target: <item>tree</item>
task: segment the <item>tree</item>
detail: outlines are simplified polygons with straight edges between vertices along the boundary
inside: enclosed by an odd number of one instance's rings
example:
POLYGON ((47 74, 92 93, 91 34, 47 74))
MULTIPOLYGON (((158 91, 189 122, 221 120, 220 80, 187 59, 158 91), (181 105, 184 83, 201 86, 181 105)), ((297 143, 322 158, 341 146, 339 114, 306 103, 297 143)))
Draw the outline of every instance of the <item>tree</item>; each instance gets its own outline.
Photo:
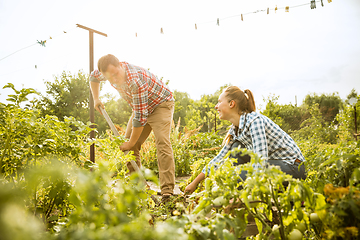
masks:
POLYGON ((180 120, 180 130, 182 130, 182 129, 186 124, 185 120, 188 108, 188 106, 192 105, 194 102, 190 97, 188 93, 175 90, 173 93, 175 101, 175 105, 174 114, 173 116, 174 122, 178 122, 179 118, 180 120))
POLYGON ((301 125, 301 129, 295 131, 292 135, 296 141, 299 140, 306 141, 310 140, 314 144, 326 143, 333 144, 337 141, 338 130, 334 127, 334 123, 325 121, 320 109, 319 105, 320 104, 316 103, 309 108, 310 117, 303 121, 301 125))
POLYGON ((226 122, 218 119, 217 111, 214 106, 217 104, 219 95, 222 93, 223 89, 230 85, 225 85, 221 87, 213 94, 206 95, 206 94, 202 95, 200 99, 192 102, 192 105, 187 105, 186 112, 185 123, 188 128, 194 129, 202 125, 201 132, 210 132, 215 129, 215 121, 216 123, 216 129, 223 131, 229 124, 226 122))
POLYGON ((303 102, 303 105, 307 105, 307 106, 311 107, 316 104, 320 105, 319 106, 320 111, 325 121, 329 123, 333 121, 339 112, 343 105, 343 103, 340 97, 337 92, 335 93, 318 95, 314 93, 312 94, 308 94, 305 98, 303 102))
POLYGON ((358 110, 360 109, 360 103, 359 99, 360 97, 355 90, 356 89, 352 89, 345 101, 344 107, 343 108, 337 116, 336 120, 339 122, 339 136, 341 140, 349 141, 354 139, 355 127, 355 108, 357 111, 356 117, 357 129, 359 133, 359 129, 360 115, 358 110), (353 98, 357 99, 357 101, 354 105, 350 105, 349 101, 352 97, 353 98))
POLYGON ((65 116, 71 116, 83 122, 89 122, 89 87, 87 77, 83 72, 79 71, 77 75, 73 75, 64 71, 59 77, 55 76, 55 80, 53 82, 45 81, 46 89, 46 95, 41 95, 40 99, 34 101, 34 103, 36 108, 40 108, 42 116, 50 115, 54 115, 58 117, 62 122, 65 116))
POLYGON ((301 127, 302 122, 306 120, 310 115, 308 110, 304 107, 298 107, 291 104, 281 105, 277 103, 279 96, 271 95, 266 99, 263 100, 266 102, 266 108, 261 113, 271 119, 282 128, 285 132, 290 133, 294 131, 299 130, 301 127))

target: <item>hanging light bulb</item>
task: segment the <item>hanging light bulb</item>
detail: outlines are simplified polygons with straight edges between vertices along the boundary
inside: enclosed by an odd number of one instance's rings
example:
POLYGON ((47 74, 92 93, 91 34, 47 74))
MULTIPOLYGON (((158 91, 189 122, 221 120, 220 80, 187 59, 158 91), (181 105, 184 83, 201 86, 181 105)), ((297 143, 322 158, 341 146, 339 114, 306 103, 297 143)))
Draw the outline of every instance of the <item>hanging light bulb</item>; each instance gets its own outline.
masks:
POLYGON ((286 6, 285 8, 285 12, 289 12, 289 6, 286 6))
POLYGON ((269 14, 269 8, 267 8, 267 14, 269 14))

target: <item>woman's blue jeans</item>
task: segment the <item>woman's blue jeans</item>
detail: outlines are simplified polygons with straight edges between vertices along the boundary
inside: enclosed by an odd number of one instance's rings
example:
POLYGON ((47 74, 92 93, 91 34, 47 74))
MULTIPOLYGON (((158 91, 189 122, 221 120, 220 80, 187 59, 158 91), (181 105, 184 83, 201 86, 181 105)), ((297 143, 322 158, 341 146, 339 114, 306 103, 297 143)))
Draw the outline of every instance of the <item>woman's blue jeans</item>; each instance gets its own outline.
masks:
MULTIPOLYGON (((282 160, 268 160, 268 164, 278 166, 280 167, 281 171, 292 176, 297 179, 302 179, 304 180, 306 178, 305 167, 299 160, 296 160, 293 164, 282 160)), ((230 156, 237 159, 237 162, 234 162, 234 165, 238 165, 243 164, 250 162, 250 156, 248 155, 241 156, 241 151, 234 156, 235 155, 230 156)), ((245 181, 248 172, 243 170, 240 175, 241 179, 245 181)), ((240 144, 236 142, 233 144, 232 149, 239 146, 240 144)), ((285 187, 288 183, 284 183, 285 187)))

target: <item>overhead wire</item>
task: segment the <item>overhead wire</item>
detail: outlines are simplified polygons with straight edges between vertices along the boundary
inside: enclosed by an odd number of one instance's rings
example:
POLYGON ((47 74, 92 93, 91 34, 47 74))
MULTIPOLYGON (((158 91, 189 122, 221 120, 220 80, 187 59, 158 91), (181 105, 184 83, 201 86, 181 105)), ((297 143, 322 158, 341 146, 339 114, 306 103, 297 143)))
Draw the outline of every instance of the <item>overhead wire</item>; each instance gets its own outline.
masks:
MULTIPOLYGON (((292 6, 277 7, 277 6, 274 8, 262 9, 239 14, 225 17, 216 19, 218 20, 217 22, 218 24, 218 21, 224 20, 237 17, 242 17, 242 16, 251 14, 263 12, 267 12, 268 10, 268 9, 273 11, 274 10, 276 11, 280 9, 287 9, 291 8, 291 9, 299 7, 308 6, 306 5, 311 5, 311 0, 310 2, 298 5, 292 6)), ((203 24, 214 23, 215 20, 210 20, 208 21, 196 23, 196 27, 198 27, 199 23, 201 25, 203 24)), ((314 2, 321 2, 322 4, 322 0, 318 0, 314 2)), ((329 4, 331 1, 328 0, 329 4)))
POLYGON ((58 37, 59 35, 66 34, 74 30, 76 28, 74 27, 69 30, 63 30, 61 34, 58 34, 54 36, 50 36, 48 39, 42 40, 37 40, 37 42, 30 45, 26 47, 20 48, 22 49, 17 50, 6 56, 0 59, 0 61, 1 61, 21 51, 31 47, 39 44, 41 46, 45 47, 45 45, 48 40, 52 40, 54 38, 58 37))
MULTIPOLYGON (((293 8, 302 7, 307 5, 311 5, 311 2, 321 2, 322 7, 323 5, 323 0, 319 0, 315 1, 313 0, 311 1, 303 4, 292 6, 279 7, 271 8, 257 10, 239 14, 216 19, 216 24, 219 25, 220 21, 228 19, 237 17, 241 17, 241 20, 243 20, 243 16, 246 15, 262 12, 267 12, 269 15, 269 10, 275 10, 275 12, 280 9, 285 9, 288 13, 289 9, 289 8, 293 8)), ((47 41, 52 39, 52 36, 48 39, 39 41, 38 39, 37 42, 26 47, 20 49, 0 59, 0 61, 1 61, 21 51, 36 45, 38 44, 45 47, 46 40, 47 41)), ((197 23, 195 23, 195 29, 197 30, 199 26, 203 24, 214 23, 214 20, 210 20, 212 21, 208 21, 197 23)), ((161 26, 160 30, 160 34, 164 34, 164 30, 161 26)), ((73 30, 73 29, 68 30, 70 31, 63 31, 65 34, 73 30)), ((135 37, 137 37, 139 32, 135 32, 135 37)), ((328 0, 329 4, 333 0, 328 0)), ((57 35, 53 37, 56 37, 60 35, 60 34, 57 35)))

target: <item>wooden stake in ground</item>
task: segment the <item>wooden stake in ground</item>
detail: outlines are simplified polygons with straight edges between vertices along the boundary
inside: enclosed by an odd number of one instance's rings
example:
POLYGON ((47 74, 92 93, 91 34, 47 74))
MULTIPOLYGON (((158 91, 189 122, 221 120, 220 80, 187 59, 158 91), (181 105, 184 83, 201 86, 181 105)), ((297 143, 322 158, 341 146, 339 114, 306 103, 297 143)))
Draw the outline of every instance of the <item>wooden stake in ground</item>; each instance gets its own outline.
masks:
MULTIPOLYGON (((77 27, 82 28, 89 31, 89 50, 90 66, 89 71, 90 69, 90 74, 94 69, 94 62, 93 55, 94 57, 93 50, 93 34, 96 33, 101 35, 107 37, 107 34, 98 31, 81 25, 77 23, 77 27)), ((90 123, 94 123, 94 104, 93 97, 91 91, 92 90, 89 90, 90 94, 89 95, 89 110, 90 123)), ((95 162, 95 146, 93 143, 90 147, 90 160, 91 162, 95 162)), ((90 133, 90 137, 91 139, 95 138, 95 133, 96 132, 92 131, 90 133)), ((94 129, 94 125, 90 126, 94 129)))

